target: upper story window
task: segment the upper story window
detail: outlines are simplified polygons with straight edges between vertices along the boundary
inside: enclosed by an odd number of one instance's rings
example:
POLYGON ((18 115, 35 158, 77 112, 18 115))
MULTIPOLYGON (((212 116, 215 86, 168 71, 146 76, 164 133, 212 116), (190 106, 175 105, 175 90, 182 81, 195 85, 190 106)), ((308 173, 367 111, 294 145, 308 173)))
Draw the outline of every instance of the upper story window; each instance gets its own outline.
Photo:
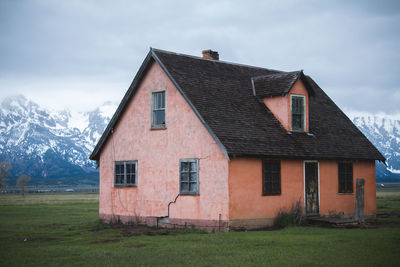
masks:
POLYGON ((281 193, 281 170, 280 161, 278 160, 267 160, 263 161, 263 195, 280 195, 281 193))
POLYGON ((165 128, 165 91, 161 91, 163 92, 158 92, 152 93, 152 114, 151 127, 156 129, 159 128, 165 128))
POLYGON ((339 193, 353 193, 353 166, 352 162, 339 162, 338 165, 338 171, 339 189, 339 193))
POLYGON ((198 175, 198 160, 196 159, 181 159, 180 162, 180 194, 193 195, 197 195, 199 194, 198 175))
POLYGON ((294 131, 299 131, 304 132, 305 130, 305 96, 299 95, 291 95, 291 130, 294 131))
POLYGON ((115 176, 114 181, 114 185, 117 187, 123 187, 136 186, 137 184, 137 161, 117 161, 116 163, 115 161, 114 176, 115 176))

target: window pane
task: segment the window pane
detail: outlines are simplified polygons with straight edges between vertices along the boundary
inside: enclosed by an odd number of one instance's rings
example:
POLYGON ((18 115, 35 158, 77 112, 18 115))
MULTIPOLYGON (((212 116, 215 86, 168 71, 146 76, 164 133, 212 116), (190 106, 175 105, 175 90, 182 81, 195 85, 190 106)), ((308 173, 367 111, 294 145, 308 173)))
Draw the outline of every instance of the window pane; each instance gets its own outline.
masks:
POLYGON ((189 192, 193 192, 193 193, 197 192, 197 183, 195 182, 190 182, 189 185, 189 192))
POLYGON ((279 187, 278 183, 274 183, 273 186, 273 192, 278 193, 279 191, 279 187))
POLYGON ((297 110, 299 110, 298 103, 298 99, 294 97, 292 99, 292 111, 295 115, 296 114, 300 111, 297 110))
POLYGON ((121 175, 122 174, 118 174, 116 175, 116 179, 115 183, 118 184, 122 184, 123 182, 123 174, 121 175))
POLYGON ((184 192, 188 192, 189 186, 188 182, 181 182, 181 191, 184 192))
POLYGON ((155 95, 155 107, 157 110, 160 106, 160 101, 161 103, 160 98, 160 94, 158 93, 156 94, 155 95))
POLYGON ((273 163, 269 164, 271 165, 271 171, 275 172, 279 172, 280 168, 280 165, 277 163, 273 163))
POLYGON ((165 124, 165 110, 156 110, 155 113, 155 123, 156 125, 160 125, 165 124))
POLYGON ((153 109, 164 109, 165 107, 165 92, 161 92, 157 93, 153 93, 153 109))
POLYGON ((293 114, 292 118, 293 122, 292 120, 292 126, 293 130, 300 130, 304 127, 302 127, 303 121, 302 116, 297 114, 293 114))
POLYGON ((196 181, 197 180, 196 175, 196 173, 194 172, 190 172, 190 178, 189 176, 191 182, 192 181, 196 181))
POLYGON ((191 162, 189 163, 190 165, 190 171, 195 172, 196 172, 197 168, 197 163, 195 162, 191 162))
POLYGON ((182 172, 181 175, 181 181, 188 181, 189 179, 189 173, 186 173, 182 172))
POLYGON ((123 184, 124 180, 124 167, 123 163, 119 162, 117 163, 115 163, 115 184, 119 184, 117 185, 123 184))
POLYGON ((264 165, 264 169, 266 172, 270 172, 272 167, 272 165, 270 164, 265 163, 264 165))
POLYGON ((189 170, 189 162, 181 162, 181 171, 184 172, 188 172, 189 170))
POLYGON ((161 99, 160 108, 165 108, 165 92, 162 92, 161 95, 161 99))

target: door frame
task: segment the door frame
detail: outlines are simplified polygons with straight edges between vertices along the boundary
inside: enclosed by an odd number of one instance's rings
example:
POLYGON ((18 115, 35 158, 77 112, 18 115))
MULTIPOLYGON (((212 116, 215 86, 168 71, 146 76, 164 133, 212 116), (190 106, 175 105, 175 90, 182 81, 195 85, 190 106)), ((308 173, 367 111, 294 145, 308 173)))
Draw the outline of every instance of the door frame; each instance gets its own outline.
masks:
POLYGON ((317 168, 318 168, 317 172, 318 180, 318 214, 320 214, 320 205, 321 207, 320 198, 320 172, 319 161, 317 160, 303 160, 303 202, 304 214, 308 214, 306 212, 306 193, 305 186, 306 188, 305 177, 305 164, 308 163, 317 163, 317 168))

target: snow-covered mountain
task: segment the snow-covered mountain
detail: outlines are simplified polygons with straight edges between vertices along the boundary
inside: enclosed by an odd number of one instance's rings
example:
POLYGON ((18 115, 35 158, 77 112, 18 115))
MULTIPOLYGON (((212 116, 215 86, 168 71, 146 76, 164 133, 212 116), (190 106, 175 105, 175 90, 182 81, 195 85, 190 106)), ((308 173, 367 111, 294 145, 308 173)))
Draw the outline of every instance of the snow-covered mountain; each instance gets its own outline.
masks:
POLYGON ((95 163, 88 158, 95 145, 115 110, 116 105, 108 102, 92 111, 79 113, 67 110, 55 111, 46 109, 20 95, 5 98, 0 105, 0 161, 9 161, 13 167, 11 175, 16 176, 25 173, 33 177, 62 177, 81 174, 95 171, 95 163))
POLYGON ((377 177, 389 177, 391 178, 400 177, 400 116, 390 116, 386 114, 370 115, 372 114, 349 114, 349 117, 353 122, 364 134, 379 150, 385 157, 387 166, 382 163, 376 163, 376 173, 377 177))

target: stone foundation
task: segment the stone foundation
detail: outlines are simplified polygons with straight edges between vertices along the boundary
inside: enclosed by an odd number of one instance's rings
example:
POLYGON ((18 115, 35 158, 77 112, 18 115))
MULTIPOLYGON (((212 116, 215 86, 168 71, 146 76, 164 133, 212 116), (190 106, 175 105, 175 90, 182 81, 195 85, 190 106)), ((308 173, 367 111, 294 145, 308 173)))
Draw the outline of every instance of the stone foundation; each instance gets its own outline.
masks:
POLYGON ((210 232, 224 232, 229 231, 229 222, 225 220, 202 220, 186 219, 182 219, 163 217, 155 217, 147 216, 149 217, 134 216, 114 215, 114 216, 107 214, 100 214, 99 216, 101 220, 107 223, 112 223, 135 224, 146 225, 150 227, 164 228, 171 229, 178 229, 193 228, 203 230, 210 232))

